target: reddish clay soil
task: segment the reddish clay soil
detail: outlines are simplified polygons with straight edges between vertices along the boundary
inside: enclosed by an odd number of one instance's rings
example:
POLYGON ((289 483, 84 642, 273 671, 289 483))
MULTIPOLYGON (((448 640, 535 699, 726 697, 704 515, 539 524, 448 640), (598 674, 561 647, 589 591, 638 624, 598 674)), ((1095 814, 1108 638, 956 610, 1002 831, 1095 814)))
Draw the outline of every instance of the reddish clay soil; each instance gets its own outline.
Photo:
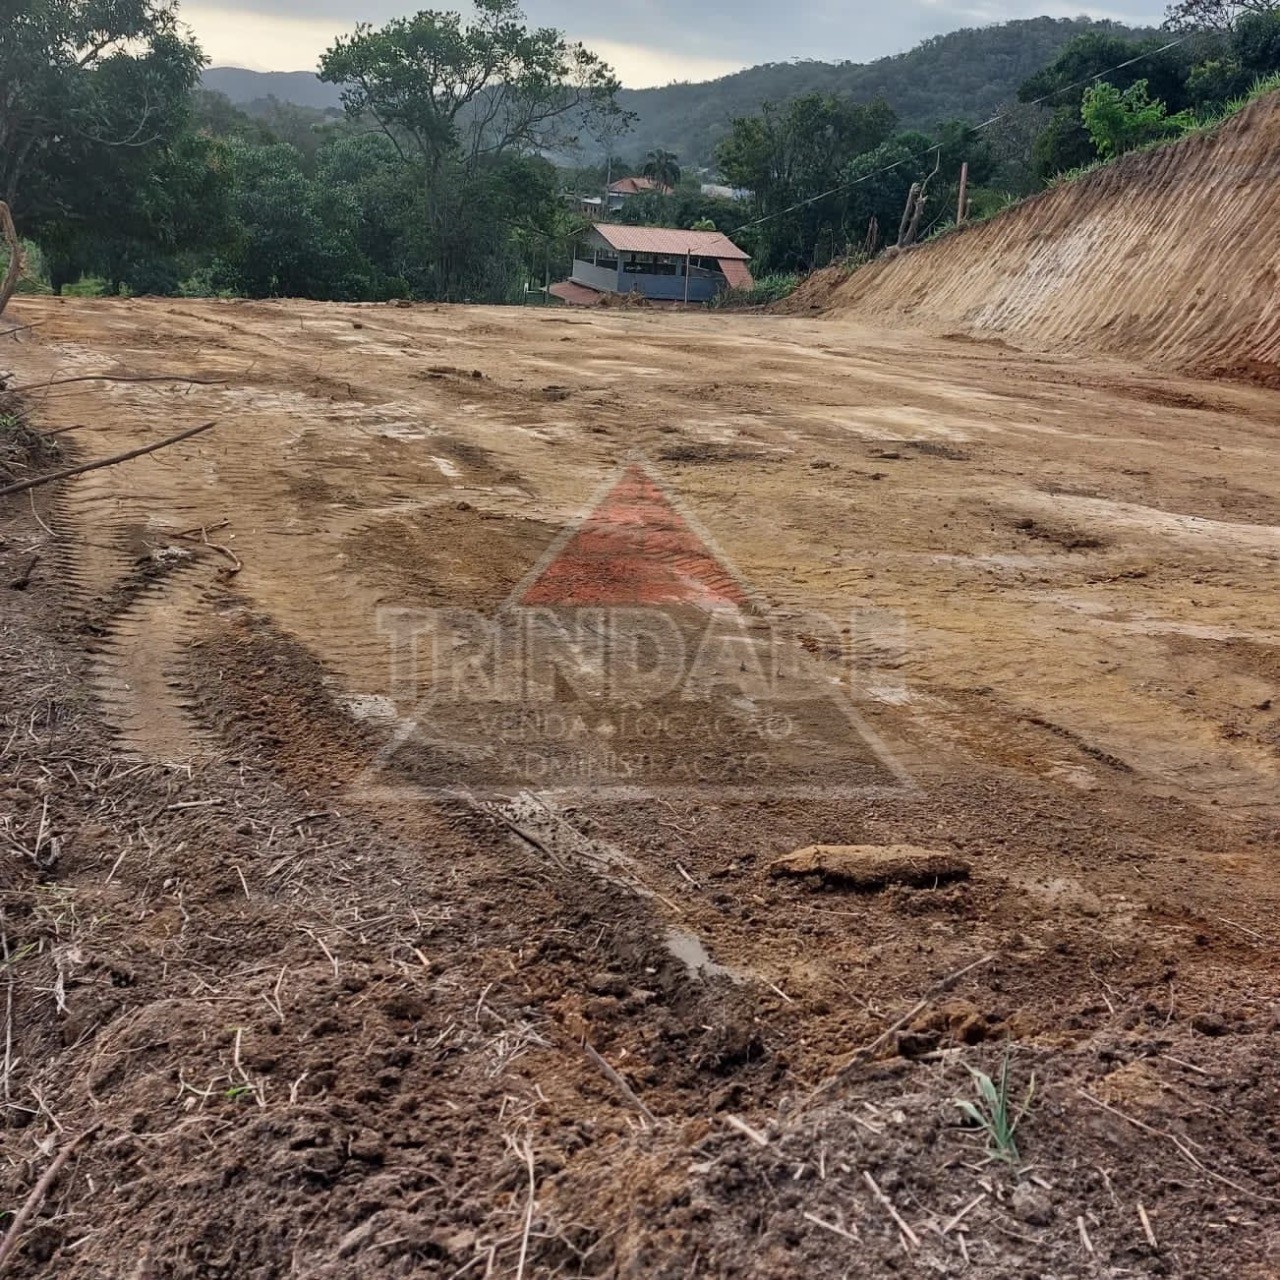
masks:
POLYGON ((1167 375, 1099 356, 1033 354, 966 336, 927 336, 820 318, 138 300, 24 300, 0 361, 27 388, 77 375, 190 375, 213 382, 66 381, 21 395, 33 437, 4 424, 0 481, 124 450, 207 420, 216 428, 171 449, 0 502, 0 682, 4 1212, 30 1205, 0 1272, 81 1280, 531 1277, 706 1278, 1236 1276, 1280 1275, 1280 632, 1274 601, 1280 558, 1280 400, 1264 387, 1167 375), (836 876, 772 874, 777 858, 813 844, 924 847, 945 856, 946 877, 861 888, 836 876), (958 1105, 1008 1061, 1017 1156, 1002 1160, 958 1105))

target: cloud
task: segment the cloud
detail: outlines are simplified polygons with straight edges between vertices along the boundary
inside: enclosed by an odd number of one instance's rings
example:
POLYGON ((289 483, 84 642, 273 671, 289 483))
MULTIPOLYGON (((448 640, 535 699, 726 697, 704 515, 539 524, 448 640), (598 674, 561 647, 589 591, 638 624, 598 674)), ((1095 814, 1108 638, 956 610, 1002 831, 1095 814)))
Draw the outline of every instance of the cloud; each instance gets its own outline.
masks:
MULTIPOLYGON (((607 58, 628 87, 713 78, 744 66, 800 58, 863 61, 903 51, 932 35, 958 28, 1043 15, 1104 17, 1134 25, 1160 23, 1166 0, 1105 0, 1101 3, 1042 0, 864 0, 802 0, 786 5, 773 0, 700 0, 695 7, 686 0, 615 0, 605 7, 595 0, 524 0, 530 22, 561 28, 607 58)), ((185 5, 181 12, 217 65, 236 65, 258 70, 311 69, 334 36, 365 20, 377 24, 420 7, 467 7, 456 0, 266 0, 251 11, 209 3, 185 5)))
POLYGON ((294 70, 315 70, 322 52, 332 44, 335 36, 354 27, 359 18, 305 19, 279 14, 236 10, 202 5, 184 5, 180 11, 182 19, 193 31, 203 50, 214 66, 235 66, 257 71, 294 70))

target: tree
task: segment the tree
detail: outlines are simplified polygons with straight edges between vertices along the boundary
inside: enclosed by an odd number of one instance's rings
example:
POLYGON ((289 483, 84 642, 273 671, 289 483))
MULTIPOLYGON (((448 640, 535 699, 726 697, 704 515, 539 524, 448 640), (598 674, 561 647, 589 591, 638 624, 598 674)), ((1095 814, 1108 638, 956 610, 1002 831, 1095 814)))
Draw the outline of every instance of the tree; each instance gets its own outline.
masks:
MULTIPOLYGON (((388 139, 403 165, 414 168, 423 195, 424 251, 431 256, 434 296, 444 299, 469 297, 474 272, 470 257, 478 251, 502 257, 504 230, 493 219, 494 184, 511 175, 510 161, 574 145, 577 135, 621 114, 614 98, 620 86, 609 67, 580 43, 570 43, 554 28, 529 29, 516 0, 475 0, 473 21, 465 24, 458 13, 430 11, 391 21, 379 30, 362 23, 351 37, 340 37, 321 59, 320 79, 341 85, 344 107, 351 122, 370 122, 388 139)), ((554 193, 535 181, 536 199, 554 201, 554 193)))
POLYGON ((829 256, 833 247, 842 247, 852 230, 846 215, 847 198, 841 176, 852 160, 884 143, 893 132, 897 117, 883 100, 863 105, 829 95, 812 94, 781 107, 767 102, 758 116, 738 118, 717 153, 721 174, 728 183, 751 190, 754 219, 760 228, 755 234, 754 256, 764 271, 808 269, 822 250, 829 256))
POLYGON ((1146 80, 1139 80, 1123 91, 1105 82, 1097 84, 1086 92, 1081 109, 1082 118, 1099 155, 1105 158, 1116 156, 1141 145, 1182 132, 1192 121, 1191 113, 1185 112, 1169 117, 1164 101, 1150 99, 1146 80))
POLYGON ((528 29, 517 0, 475 0, 475 20, 466 26, 458 13, 430 11, 391 21, 379 30, 361 23, 351 37, 340 37, 321 58, 320 79, 343 86, 342 99, 349 118, 370 117, 399 148, 407 142, 434 173, 449 158, 459 157, 472 169, 484 158, 510 151, 542 151, 576 140, 577 131, 620 112, 614 98, 620 86, 609 67, 580 43, 568 43, 557 29, 528 29))
POLYGON ((1280 71, 1280 5, 1262 11, 1247 13, 1238 19, 1232 37, 1233 51, 1243 70, 1255 77, 1265 76, 1280 71))
POLYGON ((1032 171, 1036 179, 1042 183, 1049 181, 1059 174, 1083 167, 1096 161, 1099 155, 1084 123, 1078 103, 1061 107, 1052 114, 1048 122, 1036 137, 1032 147, 1032 171))
POLYGON ((1275 0, 1178 0, 1167 8, 1165 25, 1173 31, 1191 31, 1200 30, 1231 31, 1241 18, 1248 15, 1265 15, 1273 13, 1280 7, 1275 0))
POLYGON ((363 297, 369 271, 359 249, 357 204, 346 189, 313 182, 304 174, 298 152, 284 142, 262 147, 231 144, 235 176, 235 215, 238 227, 235 245, 213 268, 214 286, 257 297, 277 296, 339 299, 363 297))
POLYGON ((680 181, 681 171, 677 155, 662 148, 656 148, 649 151, 642 170, 643 176, 649 179, 659 186, 674 190, 680 181))
POLYGON ((1032 171, 1040 181, 1095 161, 1099 155, 1082 118, 1081 109, 1085 94, 1093 84, 1104 82, 1124 91, 1141 79, 1148 87, 1150 97, 1160 99, 1170 110, 1179 111, 1194 104, 1187 82, 1196 55, 1221 46, 1220 38, 1192 41, 1173 49, 1162 49, 1159 37, 1134 41, 1103 32, 1090 32, 1070 42, 1050 64, 1023 82, 1018 91, 1020 101, 1027 104, 1046 99, 1044 106, 1053 112, 1032 146, 1032 171))
MULTIPOLYGON (((39 3, 4 0, 0 15, 0 195, 22 219, 46 197, 40 189, 50 167, 89 166, 110 152, 112 165, 121 166, 172 142, 184 124, 188 98, 204 60, 196 44, 179 33, 173 0, 43 0, 39 3)), ((90 203, 94 191, 86 168, 82 170, 80 206, 90 203)))

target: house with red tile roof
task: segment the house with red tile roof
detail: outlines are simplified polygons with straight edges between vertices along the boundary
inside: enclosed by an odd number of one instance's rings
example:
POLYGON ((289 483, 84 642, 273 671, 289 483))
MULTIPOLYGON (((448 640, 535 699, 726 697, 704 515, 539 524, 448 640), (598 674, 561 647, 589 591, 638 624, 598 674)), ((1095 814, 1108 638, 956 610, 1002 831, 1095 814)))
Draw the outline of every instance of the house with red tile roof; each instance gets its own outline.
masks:
POLYGON ((704 304, 727 288, 751 288, 753 281, 748 265, 750 256, 721 232, 603 223, 595 224, 575 249, 570 279, 551 286, 551 294, 573 305, 594 305, 609 296, 639 296, 649 301, 671 304, 704 304))
POLYGON ((670 195, 674 192, 671 187, 645 176, 627 176, 608 184, 605 198, 607 207, 612 212, 618 211, 628 199, 634 196, 652 193, 663 195, 670 195))

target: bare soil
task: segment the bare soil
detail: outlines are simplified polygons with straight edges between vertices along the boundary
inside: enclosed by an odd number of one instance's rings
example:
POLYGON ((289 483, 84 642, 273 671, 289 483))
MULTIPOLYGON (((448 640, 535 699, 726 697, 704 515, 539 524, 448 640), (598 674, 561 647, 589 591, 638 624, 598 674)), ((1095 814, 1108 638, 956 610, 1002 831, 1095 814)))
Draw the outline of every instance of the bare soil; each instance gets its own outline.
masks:
MULTIPOLYGON (((1280 630, 1274 603, 1280 556, 1280 400, 1267 388, 1154 373, 1116 360, 806 318, 271 303, 24 300, 34 331, 0 347, 18 385, 78 374, 190 374, 222 384, 81 382, 26 393, 27 420, 76 460, 107 455, 211 419, 219 426, 184 444, 0 504, 0 820, 5 1032, 0 1206, 15 1213, 63 1146, 87 1134, 23 1226, 9 1274, 71 1278, 500 1277, 1273 1276, 1280 1272, 1280 961, 1280 630), (573 771, 624 754, 593 747, 534 779, 502 753, 547 729, 474 704, 435 734, 396 737, 405 712, 385 611, 457 610, 491 618, 583 588, 592 607, 618 598, 599 564, 652 553, 642 602, 667 607, 682 645, 711 617, 735 616, 787 639, 787 672, 852 683, 848 717, 817 710, 752 773, 744 745, 763 721, 726 686, 656 700, 665 736, 636 777, 573 771), (777 858, 808 845, 919 846, 969 868, 967 878, 859 889, 835 877, 770 875, 777 858), (1008 1058, 1015 1109, 1035 1087, 1016 1134, 1018 1160, 999 1160, 957 1106, 1008 1058), (709 778, 688 761, 728 762, 709 778)), ((17 437, 0 461, 13 476, 56 465, 17 437)), ((554 683, 561 708, 600 728, 590 695, 554 683)))

